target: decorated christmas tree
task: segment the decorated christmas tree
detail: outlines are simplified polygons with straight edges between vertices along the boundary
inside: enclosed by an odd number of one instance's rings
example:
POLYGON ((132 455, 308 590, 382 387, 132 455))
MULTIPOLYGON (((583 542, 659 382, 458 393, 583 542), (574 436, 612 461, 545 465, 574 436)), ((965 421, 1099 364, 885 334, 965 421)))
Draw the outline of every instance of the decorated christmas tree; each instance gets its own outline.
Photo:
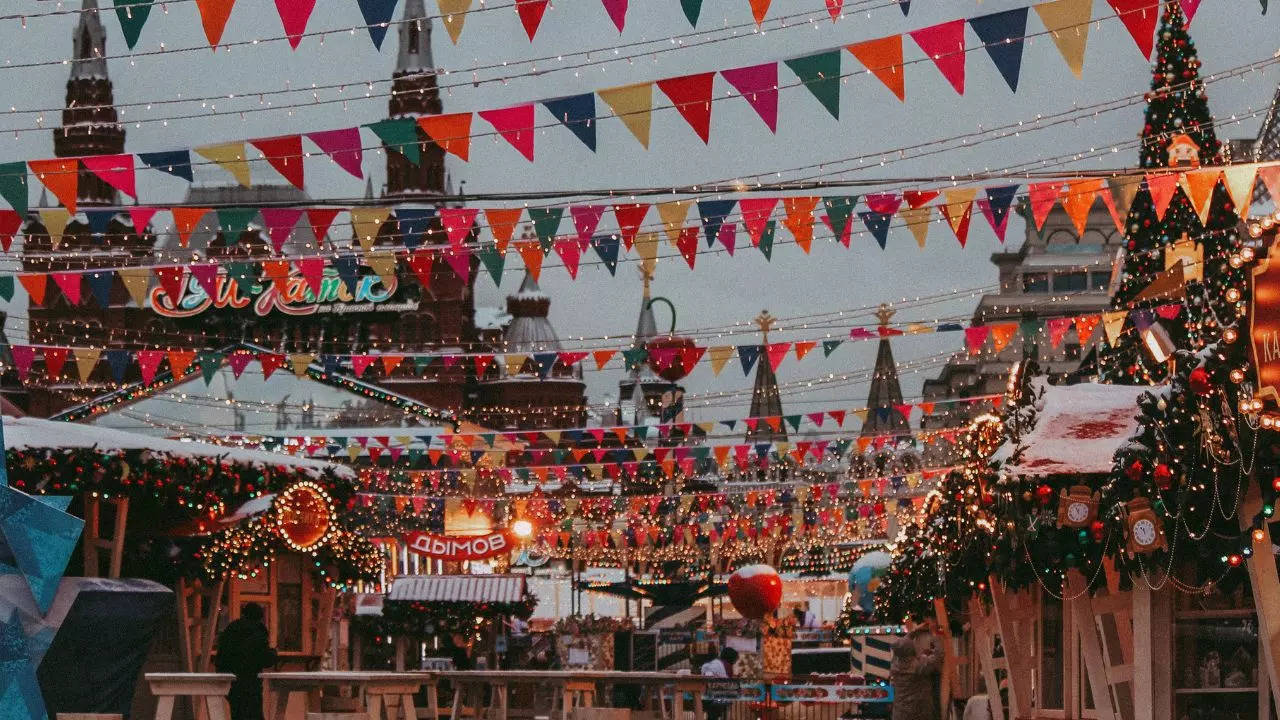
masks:
MULTIPOLYGON (((1163 381, 1171 371, 1169 359, 1175 349, 1198 350, 1217 339, 1221 324, 1216 316, 1229 309, 1225 288, 1241 286, 1242 271, 1228 266, 1228 257, 1239 248, 1236 210, 1214 171, 1200 171, 1201 166, 1220 166, 1222 159, 1199 70, 1201 66, 1179 3, 1165 3, 1141 141, 1140 167, 1146 171, 1126 217, 1124 266, 1118 289, 1112 299, 1112 310, 1118 314, 1135 309, 1112 345, 1101 357, 1101 373, 1108 382, 1143 385, 1163 381)), ((1135 175, 1118 182, 1140 182, 1135 175)))

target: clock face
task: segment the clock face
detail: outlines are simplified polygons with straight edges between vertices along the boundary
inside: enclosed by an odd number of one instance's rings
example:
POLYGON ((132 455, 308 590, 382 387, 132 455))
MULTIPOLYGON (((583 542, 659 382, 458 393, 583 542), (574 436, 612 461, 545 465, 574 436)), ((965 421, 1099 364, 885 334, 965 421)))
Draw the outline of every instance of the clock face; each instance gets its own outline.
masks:
POLYGON ((1087 504, 1080 502, 1073 502, 1068 505, 1067 512, 1067 516, 1070 521, 1074 523, 1079 523, 1084 521, 1088 515, 1089 509, 1087 504))
POLYGON ((1132 527, 1133 536, 1137 544, 1144 546, 1155 544, 1156 539, 1156 528, 1152 521, 1147 519, 1141 519, 1134 523, 1132 527))

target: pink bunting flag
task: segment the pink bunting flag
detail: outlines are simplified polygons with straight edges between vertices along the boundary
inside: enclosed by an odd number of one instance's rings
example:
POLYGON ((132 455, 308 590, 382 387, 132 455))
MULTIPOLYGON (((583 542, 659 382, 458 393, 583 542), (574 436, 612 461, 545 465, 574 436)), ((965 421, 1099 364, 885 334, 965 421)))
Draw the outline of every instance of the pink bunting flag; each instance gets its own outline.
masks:
POLYGON ((79 306, 81 298, 81 286, 82 288, 81 275, 79 272, 56 272, 52 274, 52 278, 68 301, 73 306, 79 306))
POLYGON ((964 94, 966 56, 964 42, 964 29, 967 22, 963 19, 957 19, 913 31, 909 33, 918 45, 934 62, 942 74, 949 82, 958 94, 964 94))
POLYGON ((554 243, 554 249, 561 258, 571 278, 576 279, 580 263, 581 249, 579 244, 575 239, 567 238, 559 238, 554 243))
POLYGON ((145 385, 150 385, 154 380, 156 374, 161 363, 166 356, 165 351, 155 350, 141 350, 136 353, 136 357, 140 370, 142 379, 145 385))
POLYGON ((245 369, 254 356, 252 353, 245 351, 234 352, 227 356, 227 364, 232 370, 234 379, 239 379, 245 369))
POLYGON ((35 355, 35 350, 33 347, 24 345, 11 345, 10 351, 21 382, 25 382, 35 355))
POLYGON ((264 208, 260 211, 264 223, 267 227, 269 239, 276 253, 281 253, 284 245, 289 239, 294 228, 302 216, 304 210, 293 208, 264 208))
POLYGON ((133 224, 134 229, 140 233, 144 231, 158 211, 159 208, 138 206, 132 206, 128 208, 128 213, 133 224))
POLYGON ((734 255, 736 240, 736 223, 731 221, 722 224, 717 233, 717 241, 723 246, 730 257, 734 255))
POLYGON ((620 33, 624 30, 626 19, 626 15, 628 8, 628 0, 602 0, 603 5, 610 18, 620 33))
POLYGON ((85 156, 79 158, 85 167, 110 186, 128 195, 136 200, 137 196, 136 191, 133 155, 129 154, 85 156))
POLYGON ((313 297, 319 297, 324 274, 325 260, 321 257, 307 257, 295 260, 295 265, 304 279, 313 297))
POLYGON ((209 298, 215 298, 217 295, 216 283, 219 272, 219 265, 211 263, 204 264, 194 264, 188 267, 192 275, 209 298))
POLYGON ((444 253, 446 261, 465 285, 469 282, 470 276, 470 269, 471 251, 467 248, 454 248, 444 253))
POLYGON ((778 198, 744 198, 739 201, 739 206, 742 217, 743 223, 752 241, 753 245, 758 246, 763 232, 778 202, 778 198))
POLYGON ((1201 3, 1201 0, 1180 0, 1180 5, 1186 18, 1186 24, 1189 26, 1193 19, 1201 3))
POLYGON ((1055 349, 1060 346, 1066 333, 1072 327, 1073 319, 1068 317, 1053 318, 1046 321, 1046 327, 1051 345, 1055 349))
POLYGON ((340 167, 357 178, 363 178, 362 165, 362 141, 358 128, 353 127, 341 129, 308 133, 306 137, 314 143, 340 167))
POLYGON ((285 32, 292 48, 296 50, 306 29, 307 24, 316 4, 316 0, 274 0, 285 32))
POLYGON ((896 214, 902 203, 902 197, 894 193, 877 193, 864 196, 864 201, 869 209, 873 212, 883 215, 892 215, 896 214))
POLYGON ((985 342, 990 332, 990 328, 986 326, 974 326, 966 327, 964 331, 967 349, 970 355, 976 355, 980 353, 985 342))
POLYGON ((602 205, 570 205, 570 211, 577 234, 577 238, 581 242, 589 243, 595 233, 606 207, 602 205))
POLYGON ((777 130, 778 108, 778 93, 777 62, 763 64, 721 71, 721 76, 733 86, 751 106, 774 134, 777 130))
POLYGON ((440 218, 451 246, 456 249, 462 247, 470 233, 479 211, 479 208, 455 207, 446 207, 439 210, 440 218))
POLYGON ((478 115, 492 125, 498 133, 530 162, 534 161, 534 105, 528 104, 493 110, 479 111, 478 115))

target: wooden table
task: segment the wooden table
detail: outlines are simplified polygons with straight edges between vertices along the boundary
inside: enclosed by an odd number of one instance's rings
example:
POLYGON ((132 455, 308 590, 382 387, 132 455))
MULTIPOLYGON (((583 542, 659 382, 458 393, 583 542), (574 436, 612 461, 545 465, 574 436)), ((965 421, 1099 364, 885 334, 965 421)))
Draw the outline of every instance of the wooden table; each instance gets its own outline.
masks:
POLYGON ((460 720, 461 700, 467 686, 491 687, 493 692, 489 707, 488 720, 507 720, 509 704, 509 686, 513 684, 556 684, 562 693, 561 720, 567 720, 574 707, 593 707, 597 683, 604 682, 650 686, 660 693, 663 687, 673 686, 672 712, 669 716, 662 705, 662 715, 669 720, 683 720, 685 691, 693 696, 695 720, 704 720, 702 697, 707 687, 708 677, 672 673, 574 670, 568 671, 532 671, 509 670, 505 671, 443 671, 435 674, 441 679, 449 680, 457 685, 450 720, 460 720))
POLYGON ((438 699, 434 672, 371 672, 349 671, 319 671, 314 672, 264 672, 259 675, 263 682, 268 711, 267 720, 284 720, 290 696, 294 693, 304 693, 317 700, 323 686, 336 685, 354 687, 363 694, 370 720, 382 720, 384 708, 389 712, 388 720, 396 720, 390 709, 398 704, 403 720, 417 720, 413 697, 425 684, 429 718, 438 718, 438 699))
POLYGON ((228 720, 228 714, 225 699, 235 678, 233 674, 211 673, 148 673, 144 676, 157 700, 156 720, 171 720, 177 696, 191 697, 196 707, 203 700, 208 720, 228 720))

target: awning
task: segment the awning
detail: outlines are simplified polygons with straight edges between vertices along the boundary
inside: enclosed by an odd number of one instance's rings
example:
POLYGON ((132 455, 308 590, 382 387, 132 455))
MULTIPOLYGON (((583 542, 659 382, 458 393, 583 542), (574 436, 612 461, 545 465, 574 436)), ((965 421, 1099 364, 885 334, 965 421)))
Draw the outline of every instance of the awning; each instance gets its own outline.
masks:
MULTIPOLYGON (((1025 476, 1043 476, 1063 474, 1104 474, 1112 472, 1114 453, 1137 431, 1138 397, 1145 392, 1160 393, 1166 389, 1161 386, 1129 386, 1084 383, 1070 386, 1044 386, 1045 393, 1034 429, 1021 438, 1025 449, 1018 464, 1005 466, 1013 472, 1025 476)), ((1007 457, 1014 449, 1006 445, 997 453, 997 457, 1007 457)))
POLYGON ((526 577, 522 575, 426 575, 422 576, 403 576, 394 579, 387 597, 391 601, 450 602, 514 603, 522 600, 526 590, 526 577))

